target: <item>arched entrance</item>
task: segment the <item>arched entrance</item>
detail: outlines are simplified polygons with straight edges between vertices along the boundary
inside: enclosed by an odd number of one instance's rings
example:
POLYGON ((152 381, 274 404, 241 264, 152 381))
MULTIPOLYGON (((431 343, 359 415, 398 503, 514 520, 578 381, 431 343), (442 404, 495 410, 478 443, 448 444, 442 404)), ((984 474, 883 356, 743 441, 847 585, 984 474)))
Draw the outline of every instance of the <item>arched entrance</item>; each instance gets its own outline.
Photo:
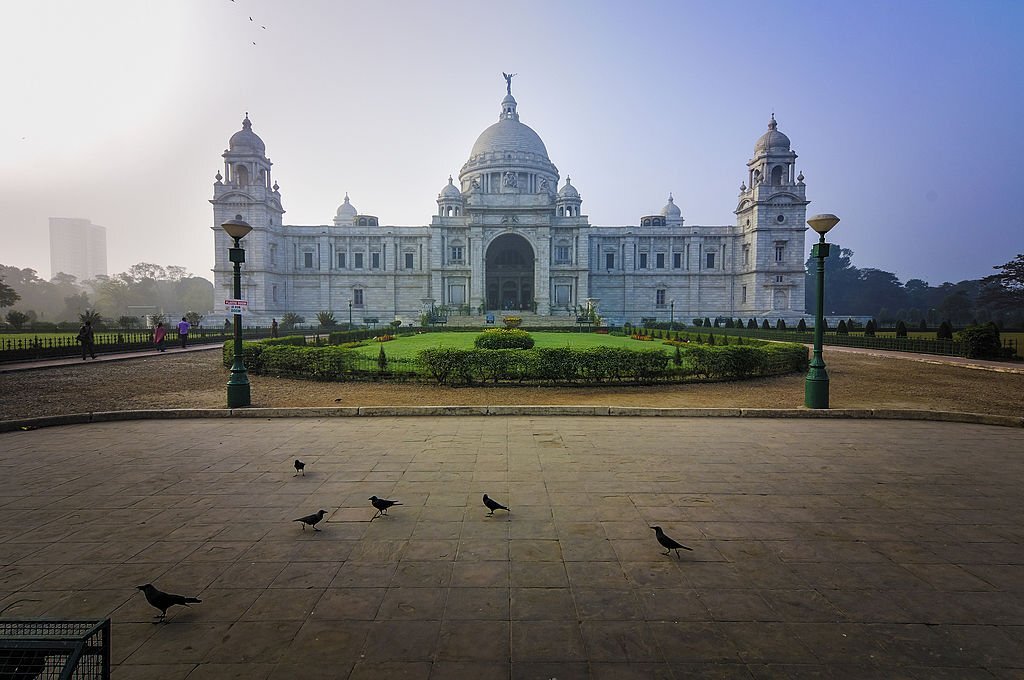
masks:
POLYGON ((485 259, 486 263, 486 307, 490 310, 507 310, 522 311, 531 310, 534 299, 534 253, 528 241, 521 236, 514 234, 503 234, 495 239, 488 247, 485 259))

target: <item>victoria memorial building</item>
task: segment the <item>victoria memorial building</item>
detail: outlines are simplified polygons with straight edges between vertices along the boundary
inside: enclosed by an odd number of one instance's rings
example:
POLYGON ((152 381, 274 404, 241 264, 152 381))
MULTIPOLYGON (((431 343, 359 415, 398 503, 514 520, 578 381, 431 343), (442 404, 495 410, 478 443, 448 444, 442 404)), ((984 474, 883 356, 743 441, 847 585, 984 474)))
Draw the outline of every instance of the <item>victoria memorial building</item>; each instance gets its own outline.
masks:
POLYGON ((479 134, 456 180, 449 177, 437 196, 437 211, 425 226, 393 226, 355 208, 347 195, 328 225, 285 225, 282 197, 262 140, 253 130, 248 114, 230 140, 214 185, 215 303, 232 297, 232 266, 228 259, 230 240, 219 225, 238 214, 254 228, 244 241, 242 297, 249 302, 245 324, 267 324, 291 311, 314 323, 318 311, 333 311, 339 322, 347 321, 351 304, 353 322, 401 320, 414 325, 424 311, 444 306, 450 314, 502 313, 511 310, 572 324, 578 309, 592 304, 610 325, 652 317, 662 321, 721 316, 791 321, 804 316, 805 185, 788 137, 778 130, 774 115, 754 146, 738 196, 732 225, 688 225, 670 193, 661 211, 640 215, 632 225, 594 226, 583 210, 582 194, 568 176, 563 181, 540 136, 520 119, 510 80, 496 121, 479 134))

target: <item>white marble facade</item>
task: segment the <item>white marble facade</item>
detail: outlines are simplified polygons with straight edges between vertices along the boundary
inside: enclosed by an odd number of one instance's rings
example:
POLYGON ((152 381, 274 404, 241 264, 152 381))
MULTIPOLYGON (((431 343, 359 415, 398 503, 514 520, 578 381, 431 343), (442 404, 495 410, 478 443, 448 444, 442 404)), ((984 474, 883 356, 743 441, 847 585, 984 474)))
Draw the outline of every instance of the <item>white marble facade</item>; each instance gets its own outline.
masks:
POLYGON ((581 210, 582 198, 568 176, 559 188, 560 176, 538 134, 520 121, 510 85, 497 121, 480 134, 455 182, 450 176, 437 197, 438 210, 428 226, 383 226, 375 215, 361 214, 346 197, 329 225, 284 225, 281 195, 262 141, 253 131, 248 115, 231 139, 213 189, 216 310, 233 295, 228 237, 218 225, 239 213, 254 229, 242 242, 246 250, 242 295, 249 303, 245 324, 265 324, 292 311, 314 324, 318 311, 332 311, 339 322, 352 321, 401 319, 412 325, 431 304, 474 313, 525 310, 544 316, 564 316, 571 325, 576 308, 594 299, 607 323, 638 322, 644 318, 681 321, 718 316, 794 321, 804 316, 805 185, 788 138, 778 130, 774 117, 756 145, 739 192, 734 225, 687 226, 671 194, 660 213, 641 216, 633 226, 592 226, 581 210))

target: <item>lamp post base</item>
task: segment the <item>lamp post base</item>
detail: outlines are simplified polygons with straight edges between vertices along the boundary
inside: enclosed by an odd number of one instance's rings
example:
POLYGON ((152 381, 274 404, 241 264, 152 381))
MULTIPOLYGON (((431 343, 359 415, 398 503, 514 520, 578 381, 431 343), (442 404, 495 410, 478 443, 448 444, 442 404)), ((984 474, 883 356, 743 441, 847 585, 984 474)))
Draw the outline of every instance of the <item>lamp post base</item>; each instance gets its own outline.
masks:
POLYGON ((233 363, 231 370, 231 375, 227 383, 227 404, 228 408, 236 408, 247 407, 251 405, 250 386, 247 375, 247 370, 238 358, 233 363))
POLYGON ((807 408, 820 409, 829 409, 829 380, 827 376, 823 377, 808 375, 805 381, 805 405, 807 408))

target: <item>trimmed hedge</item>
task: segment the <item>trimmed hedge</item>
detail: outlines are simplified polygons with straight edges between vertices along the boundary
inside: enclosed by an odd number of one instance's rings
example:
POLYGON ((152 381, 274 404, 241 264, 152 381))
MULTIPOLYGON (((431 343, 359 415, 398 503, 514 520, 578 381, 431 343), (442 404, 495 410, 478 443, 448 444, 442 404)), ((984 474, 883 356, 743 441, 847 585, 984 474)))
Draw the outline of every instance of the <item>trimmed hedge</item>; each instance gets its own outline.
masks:
POLYGON ((666 375, 670 359, 662 349, 638 351, 623 348, 605 347, 578 349, 565 347, 522 350, 499 349, 495 350, 468 350, 448 348, 427 349, 419 352, 418 359, 425 372, 442 384, 466 384, 509 381, 589 382, 624 381, 647 382, 666 375))
POLYGON ((527 331, 514 328, 495 328, 486 330, 475 338, 474 346, 479 349, 497 350, 502 349, 533 349, 535 341, 527 331))
MULTIPOLYGON (((414 362, 387 360, 388 376, 395 377, 428 376, 439 384, 462 385, 505 382, 602 383, 648 383, 667 380, 731 380, 789 373, 807 369, 809 351, 805 346, 786 343, 773 343, 713 346, 666 341, 673 349, 673 357, 662 349, 636 350, 618 347, 509 349, 474 349, 434 348, 421 351, 414 362)), ((243 342, 243 361, 248 371, 257 374, 331 381, 365 378, 377 379, 384 370, 379 364, 379 357, 368 357, 341 346, 299 346, 295 344, 243 342)), ((226 368, 233 362, 233 342, 225 342, 223 359, 226 368)))

